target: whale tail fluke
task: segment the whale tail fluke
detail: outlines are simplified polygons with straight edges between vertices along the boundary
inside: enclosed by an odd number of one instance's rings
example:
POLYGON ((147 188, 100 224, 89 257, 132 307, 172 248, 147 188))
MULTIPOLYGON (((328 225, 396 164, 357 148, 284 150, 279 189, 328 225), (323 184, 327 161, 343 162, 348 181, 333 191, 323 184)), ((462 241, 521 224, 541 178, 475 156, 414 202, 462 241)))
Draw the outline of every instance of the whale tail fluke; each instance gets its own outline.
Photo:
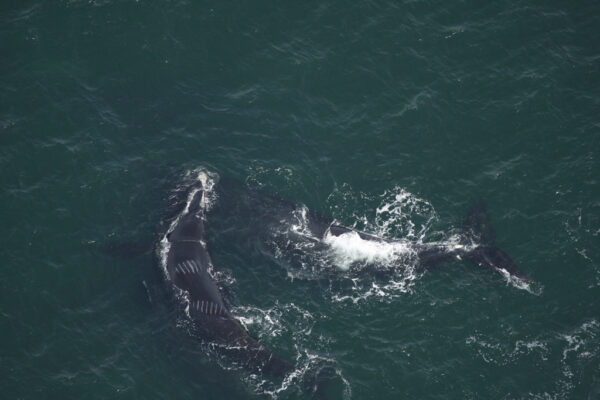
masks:
POLYGON ((473 243, 478 244, 473 250, 465 254, 465 257, 479 266, 502 272, 508 273, 512 276, 517 277, 525 282, 532 283, 533 281, 526 276, 517 266, 511 258, 502 250, 495 245, 495 233, 491 225, 489 216, 487 210, 487 205, 485 199, 478 199, 471 207, 463 224, 463 234, 473 243))

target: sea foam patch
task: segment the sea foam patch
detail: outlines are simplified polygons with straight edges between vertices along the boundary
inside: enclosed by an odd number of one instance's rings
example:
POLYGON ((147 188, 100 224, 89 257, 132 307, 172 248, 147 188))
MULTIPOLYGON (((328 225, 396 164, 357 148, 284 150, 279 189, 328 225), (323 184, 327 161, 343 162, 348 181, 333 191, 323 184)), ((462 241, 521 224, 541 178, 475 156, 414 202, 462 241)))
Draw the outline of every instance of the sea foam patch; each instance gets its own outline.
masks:
POLYGON ((405 242, 391 242, 375 241, 362 239, 357 232, 349 232, 336 236, 328 231, 322 241, 331 248, 331 257, 335 265, 342 270, 348 270, 353 264, 362 263, 372 264, 376 263, 388 266, 402 258, 406 258, 413 254, 409 244, 405 242))

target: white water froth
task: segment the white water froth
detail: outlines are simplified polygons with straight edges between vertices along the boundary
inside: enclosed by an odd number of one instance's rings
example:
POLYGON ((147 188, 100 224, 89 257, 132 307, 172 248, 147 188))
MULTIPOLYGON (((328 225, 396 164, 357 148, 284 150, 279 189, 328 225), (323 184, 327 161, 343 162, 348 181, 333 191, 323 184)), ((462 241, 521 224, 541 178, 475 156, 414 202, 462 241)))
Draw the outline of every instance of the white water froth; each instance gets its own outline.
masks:
POLYGON ((353 264, 360 263, 364 263, 371 264, 376 263, 389 265, 398 260, 407 258, 415 254, 409 242, 405 241, 391 242, 381 242, 362 239, 357 232, 350 232, 335 236, 327 232, 322 241, 330 247, 332 257, 337 267, 346 272, 353 264))
MULTIPOLYGON (((316 354, 310 352, 306 350, 302 350, 297 347, 298 355, 295 361, 296 369, 286 376, 283 380, 280 385, 274 385, 268 380, 256 374, 250 374, 244 380, 250 387, 254 388, 255 393, 266 396, 272 399, 287 398, 297 398, 297 396, 305 397, 306 393, 302 392, 301 388, 305 386, 307 377, 313 375, 315 371, 319 371, 325 366, 329 366, 336 365, 335 360, 316 354)), ((344 376, 340 368, 334 366, 335 379, 341 380, 343 388, 341 393, 342 399, 347 400, 352 399, 352 391, 350 383, 344 376)))
MULTIPOLYGON (((348 186, 341 195, 344 202, 355 203, 363 203, 363 209, 375 209, 374 215, 358 215, 353 211, 350 218, 354 221, 350 227, 387 240, 383 241, 364 240, 356 232, 350 232, 337 236, 326 234, 322 241, 329 246, 330 257, 338 268, 345 271, 354 266, 378 264, 380 267, 389 269, 399 266, 403 268, 414 266, 416 259, 415 244, 422 244, 427 235, 431 233, 431 226, 437 219, 437 215, 432 205, 427 201, 416 196, 400 187, 395 187, 373 198, 361 192, 358 199, 348 186)), ((337 208, 335 218, 345 221, 344 209, 337 208)), ((330 199, 340 196, 340 191, 336 190, 330 197, 330 199)))
POLYGON ((438 219, 437 213, 430 202, 415 195, 401 187, 397 186, 389 190, 385 190, 381 195, 373 196, 363 193, 357 193, 348 185, 343 184, 341 188, 336 188, 329 196, 327 201, 332 203, 333 216, 336 220, 345 221, 353 221, 351 228, 371 233, 382 238, 403 238, 419 242, 423 241, 426 236, 430 236, 435 233, 431 231, 432 226, 438 219), (354 210, 375 209, 374 215, 357 214, 354 210))
POLYGON ((353 285, 351 294, 344 294, 334 293, 331 297, 332 301, 340 303, 350 303, 357 304, 373 298, 383 302, 388 303, 402 294, 410 293, 413 282, 418 277, 414 271, 409 271, 400 277, 396 277, 383 284, 379 284, 375 282, 371 282, 368 284, 364 284, 356 279, 352 279, 353 285))
POLYGON ((567 399, 574 398, 574 391, 581 383, 580 373, 585 368, 597 365, 600 354, 597 344, 597 339, 600 335, 600 323, 595 318, 584 322, 579 326, 569 329, 565 332, 545 332, 532 339, 507 339, 507 335, 493 332, 487 335, 478 333, 467 337, 465 342, 468 347, 473 349, 482 360, 486 363, 499 366, 518 366, 532 363, 531 359, 549 374, 544 389, 530 392, 529 396, 534 399, 567 399))
MULTIPOLYGON (((236 319, 261 342, 271 342, 281 340, 291 336, 294 344, 294 351, 293 364, 297 367, 280 382, 276 382, 266 378, 259 374, 253 373, 240 369, 243 381, 257 394, 273 399, 294 397, 306 394, 301 392, 305 384, 307 377, 325 366, 332 367, 337 378, 342 382, 343 388, 342 398, 351 399, 351 387, 335 360, 315 353, 310 349, 316 347, 327 347, 329 339, 320 335, 316 336, 312 334, 316 319, 309 311, 293 303, 283 304, 277 303, 270 308, 266 309, 253 306, 239 306, 233 307, 232 312, 236 319)), ((219 363, 226 369, 232 369, 231 362, 224 359, 219 363)))
POLYGON ((588 342, 592 342, 594 338, 600 335, 600 323, 594 319, 584 323, 572 333, 561 335, 561 338, 567 342, 567 345, 563 351, 562 356, 562 362, 566 361, 569 357, 569 353, 575 353, 579 357, 590 357, 594 352, 586 347, 590 347, 588 342), (583 348, 583 352, 579 350, 583 348))
POLYGON ((535 355, 542 361, 547 361, 550 353, 547 341, 542 339, 526 340, 519 339, 515 341, 513 345, 508 343, 504 343, 495 338, 490 338, 480 334, 476 334, 468 337, 465 342, 469 347, 474 347, 481 358, 488 364, 501 365, 505 366, 516 363, 523 357, 531 355, 535 355))

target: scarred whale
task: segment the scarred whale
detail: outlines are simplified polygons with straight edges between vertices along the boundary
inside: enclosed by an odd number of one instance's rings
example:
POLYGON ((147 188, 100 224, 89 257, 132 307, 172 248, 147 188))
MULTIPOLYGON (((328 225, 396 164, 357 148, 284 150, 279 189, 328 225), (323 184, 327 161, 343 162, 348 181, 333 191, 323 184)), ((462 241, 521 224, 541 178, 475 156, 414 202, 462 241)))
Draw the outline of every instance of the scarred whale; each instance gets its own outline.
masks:
POLYGON ((165 266, 167 279, 187 304, 186 312, 203 339, 215 346, 219 352, 226 355, 236 362, 251 370, 260 371, 276 376, 284 376, 295 369, 292 364, 276 355, 251 336, 231 313, 226 304, 212 275, 213 266, 207 244, 206 225, 207 204, 206 195, 207 175, 201 171, 198 178, 198 183, 190 193, 186 207, 170 227, 162 241, 167 250, 165 266))

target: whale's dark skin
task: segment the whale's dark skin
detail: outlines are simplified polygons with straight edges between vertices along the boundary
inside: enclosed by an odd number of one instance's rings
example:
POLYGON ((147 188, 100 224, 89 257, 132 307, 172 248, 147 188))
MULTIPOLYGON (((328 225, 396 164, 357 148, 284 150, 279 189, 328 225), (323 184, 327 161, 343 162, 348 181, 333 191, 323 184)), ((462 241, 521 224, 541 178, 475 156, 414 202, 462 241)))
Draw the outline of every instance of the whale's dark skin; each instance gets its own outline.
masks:
POLYGON ((177 289, 187 293, 189 304, 188 312, 197 330, 205 340, 217 346, 221 352, 252 370, 262 371, 275 376, 284 376, 294 370, 294 365, 277 356, 252 337, 232 315, 228 309, 215 282, 211 276, 212 262, 207 248, 205 227, 206 217, 203 188, 199 188, 194 195, 187 209, 167 235, 167 239, 170 244, 167 256, 166 266, 168 278, 177 289))

